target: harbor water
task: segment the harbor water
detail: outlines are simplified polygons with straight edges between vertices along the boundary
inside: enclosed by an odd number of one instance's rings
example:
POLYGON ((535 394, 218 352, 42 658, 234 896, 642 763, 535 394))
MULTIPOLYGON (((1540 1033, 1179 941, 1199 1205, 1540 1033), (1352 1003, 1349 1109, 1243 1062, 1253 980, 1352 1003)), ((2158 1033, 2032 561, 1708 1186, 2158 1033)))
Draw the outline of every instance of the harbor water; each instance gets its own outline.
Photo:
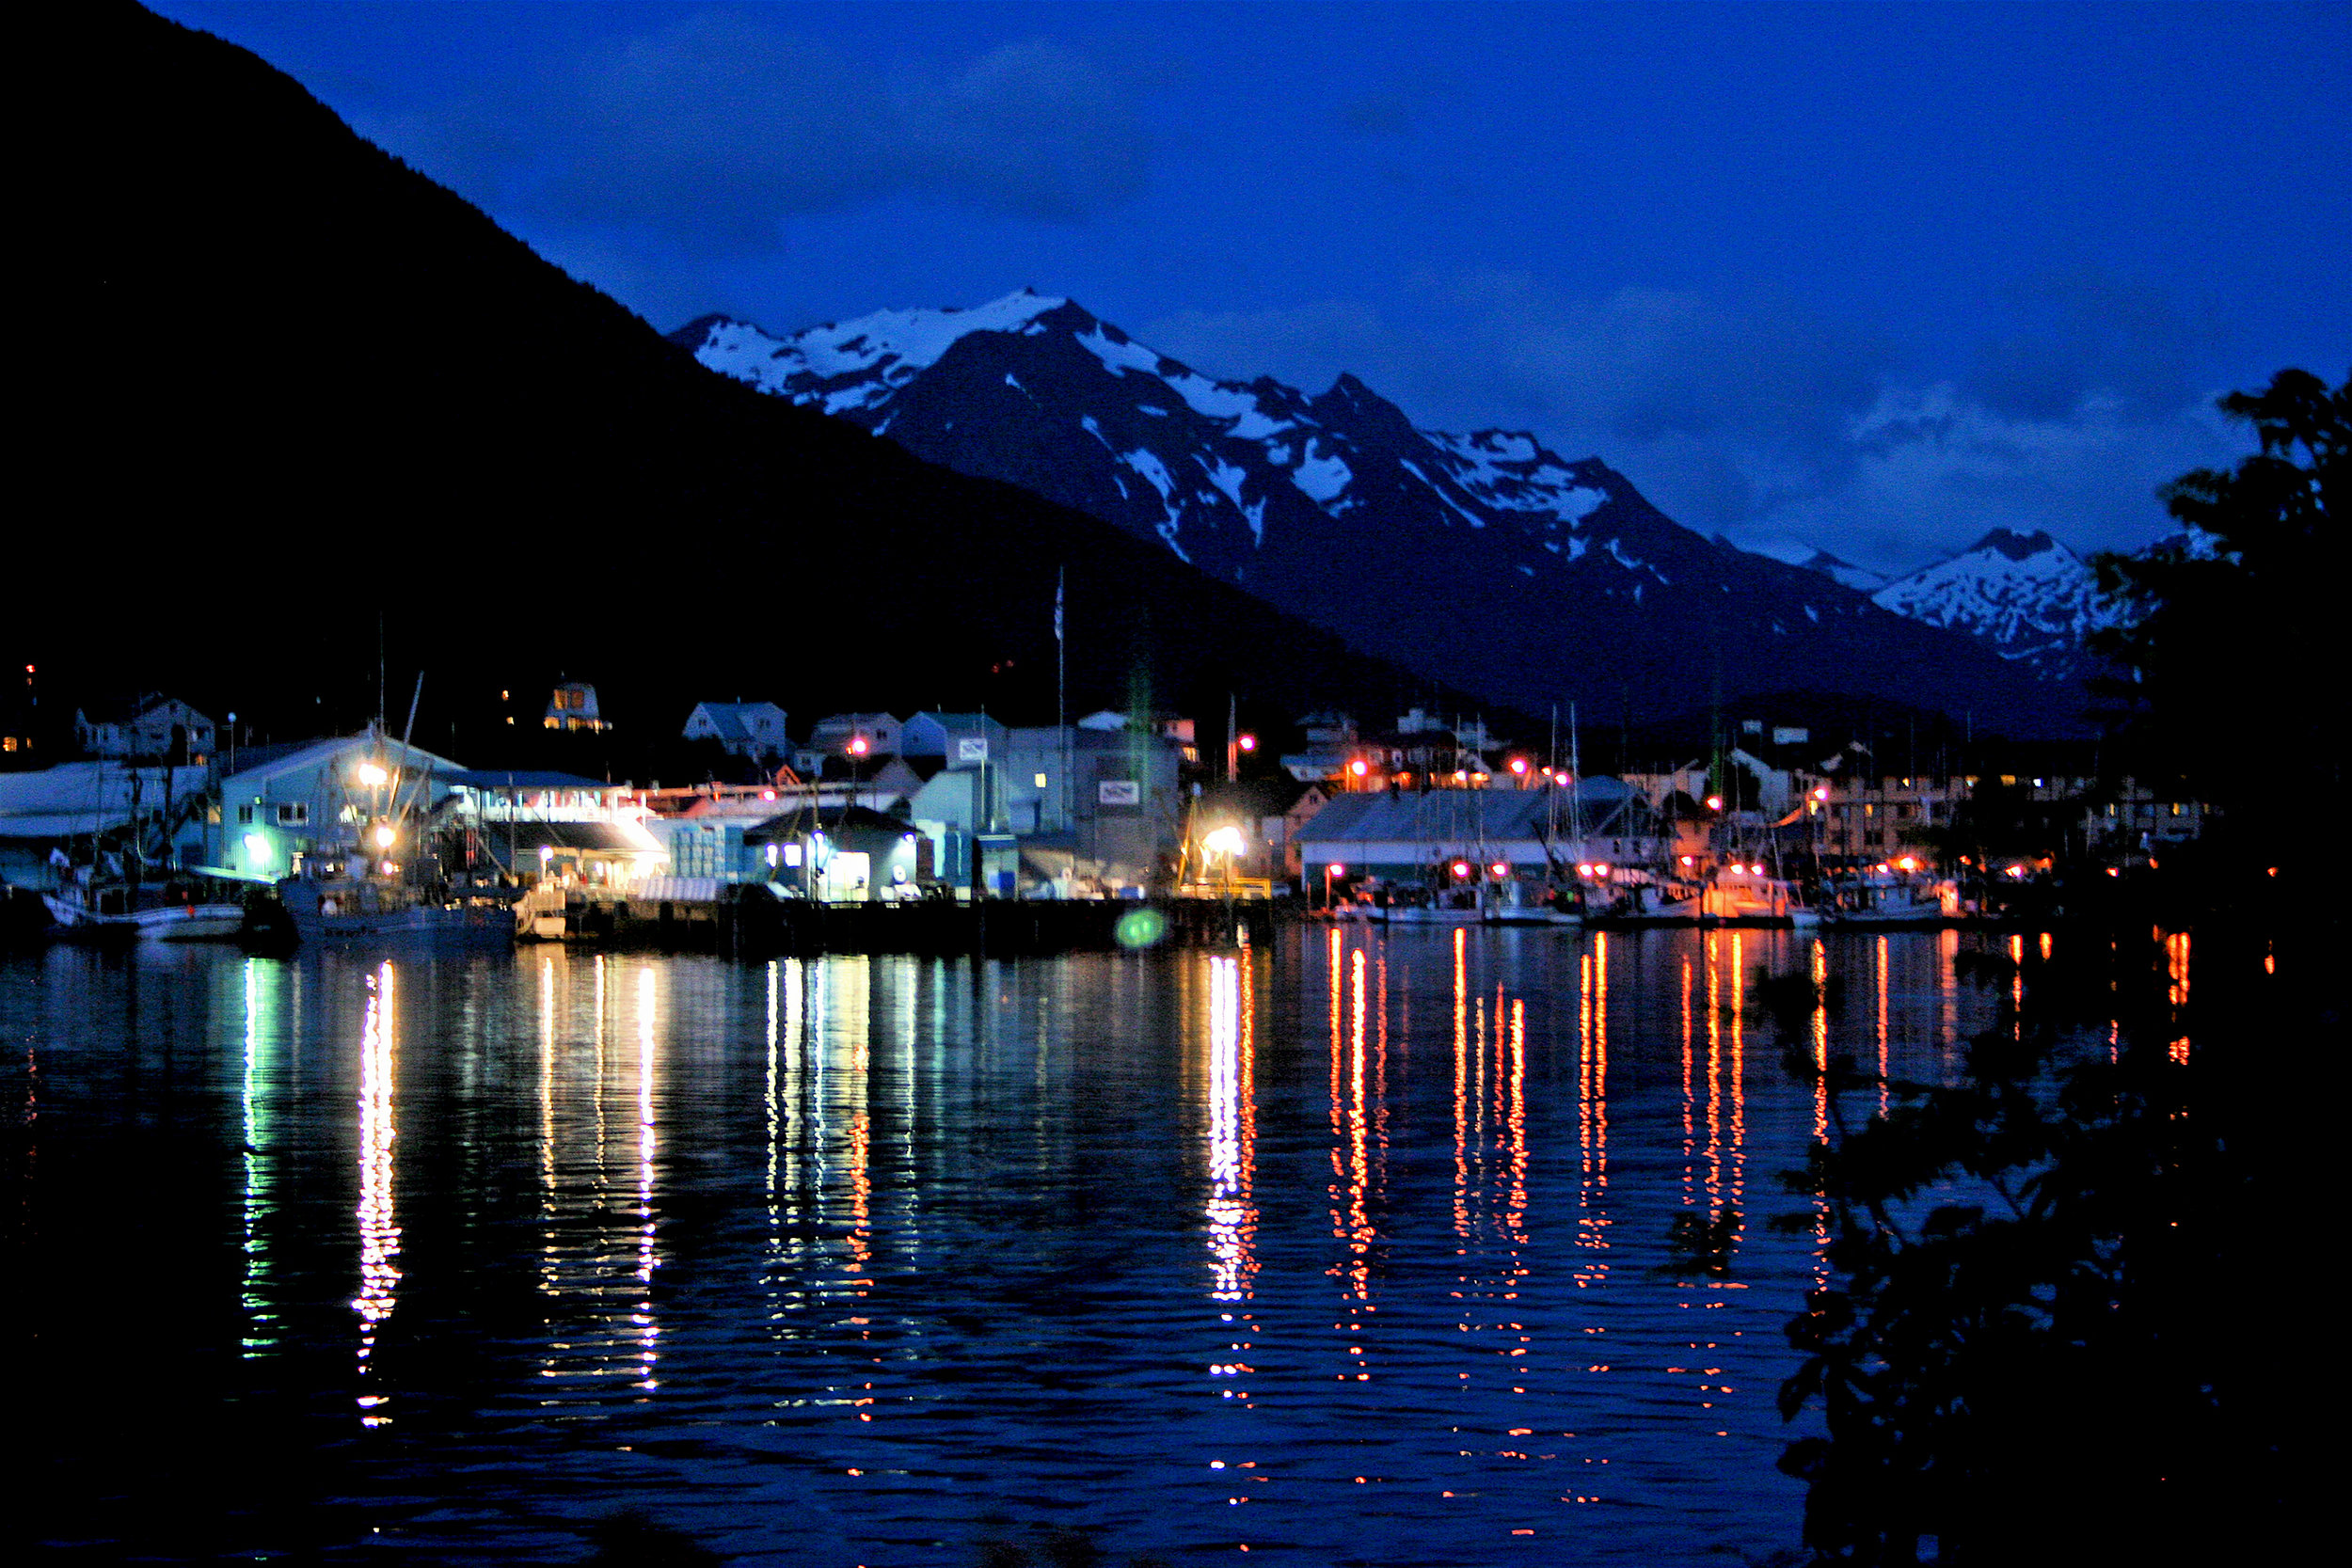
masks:
POLYGON ((17 1529, 61 1557, 540 1563, 585 1560, 591 1525, 632 1510, 737 1561, 849 1568, 977 1561, 981 1543, 1063 1529, 1128 1557, 1298 1565, 1754 1562, 1797 1543, 1801 1488, 1776 1472, 1785 1322, 1820 1275, 1815 1235, 1769 1225, 1830 1108, 1783 1071, 1781 1041, 1747 1003, 1759 970, 1841 979, 1843 1003, 1797 1045, 1939 1077, 1994 1008, 1959 973, 1970 934, 1303 928, 1258 947, 997 959, 842 957, 758 962, 542 948, 460 958, 57 948, 0 957, 0 1035, 10 1052, 9 1336, 20 1375, 17 1529), (1666 1237, 1677 1215, 1737 1210, 1739 1244, 1722 1274, 1677 1272, 1666 1237))

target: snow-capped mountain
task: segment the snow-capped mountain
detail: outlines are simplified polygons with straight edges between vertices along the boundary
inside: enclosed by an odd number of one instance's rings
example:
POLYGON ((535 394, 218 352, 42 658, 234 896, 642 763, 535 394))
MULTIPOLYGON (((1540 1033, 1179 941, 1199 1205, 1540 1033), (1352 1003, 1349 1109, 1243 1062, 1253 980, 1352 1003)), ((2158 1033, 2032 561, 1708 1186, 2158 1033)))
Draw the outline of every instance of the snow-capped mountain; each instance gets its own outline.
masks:
POLYGON ((1969 632, 1991 644, 2006 658, 2029 666, 2047 676, 2072 677, 2082 673, 2084 641, 2090 632, 2113 624, 2117 614, 2099 591, 2094 572, 2073 550, 2041 531, 2027 535, 1997 527, 1963 552, 1887 584, 1871 596, 1881 607, 1929 624, 1969 632))
POLYGON ((2018 711, 2028 728, 2051 711, 2047 697, 1970 639, 1903 618, 1820 574, 1705 538, 1667 518, 1598 458, 1565 461, 1525 433, 1424 431, 1351 374, 1314 395, 1272 380, 1215 380, 1144 346, 1071 300, 1023 292, 968 310, 894 309, 780 338, 728 317, 703 317, 672 335, 707 368, 858 423, 944 467, 1017 485, 1160 541, 1180 559, 1438 679, 1534 710, 1570 697, 1658 712, 1705 704, 1712 693, 1796 689, 1874 692, 1909 702, 2018 711))

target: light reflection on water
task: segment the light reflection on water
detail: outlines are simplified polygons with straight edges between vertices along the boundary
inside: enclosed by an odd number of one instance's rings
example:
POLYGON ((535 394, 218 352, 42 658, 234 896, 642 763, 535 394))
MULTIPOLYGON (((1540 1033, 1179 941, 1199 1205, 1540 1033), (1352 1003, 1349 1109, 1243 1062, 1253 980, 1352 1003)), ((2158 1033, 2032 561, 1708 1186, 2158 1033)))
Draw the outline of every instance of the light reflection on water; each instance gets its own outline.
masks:
MULTIPOLYGON (((547 949, 467 963, 51 954, 0 970, 0 1014, 42 1041, 43 1115, 68 1101, 89 1127, 135 1124, 122 1075, 164 1033, 217 1068, 215 1136, 235 1185, 222 1240, 239 1249, 236 1352, 260 1378, 326 1344, 322 1304, 342 1301, 346 1382, 310 1391, 353 1433, 333 1478, 371 1520, 358 1538, 477 1560, 562 1559, 569 1522, 635 1504, 747 1560, 865 1565, 961 1560, 987 1513, 1094 1527, 1116 1551, 1236 1551, 1288 1563, 1462 1563, 1530 1544, 1551 1561, 1646 1561, 1772 1550, 1794 1540, 1798 1494, 1771 1465, 1784 1437, 1771 1397, 1789 1360, 1778 1326, 1820 1272, 1820 1234, 1782 1236, 1761 1222, 1832 1108, 1779 1073, 1777 1042, 1745 1010, 1758 965, 1845 980, 1846 1011, 1811 1019, 1803 1046, 1930 1078, 1948 1072, 1959 1033, 1989 1022, 1989 999, 1959 982, 1953 933, 1816 938, 1787 933, 1357 932, 1330 928, 1248 952, 1103 956, 1016 963, 850 958, 744 964, 547 949), (1696 1279, 1663 1274, 1670 1218, 1741 1213, 1731 1273, 1696 1279), (528 1307, 470 1312, 513 1277, 528 1307)), ((2186 943, 2167 958, 2185 995, 2186 943)))

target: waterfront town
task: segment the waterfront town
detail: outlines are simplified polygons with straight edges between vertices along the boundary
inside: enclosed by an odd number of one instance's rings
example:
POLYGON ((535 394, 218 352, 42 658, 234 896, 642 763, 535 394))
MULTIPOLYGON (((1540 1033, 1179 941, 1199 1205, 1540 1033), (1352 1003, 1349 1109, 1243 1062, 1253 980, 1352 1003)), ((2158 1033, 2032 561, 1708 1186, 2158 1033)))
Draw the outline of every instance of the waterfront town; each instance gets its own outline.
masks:
MULTIPOLYGON (((1053 903, 1116 906, 1063 929, 1108 937, 1120 907, 1250 906, 1259 919, 1280 915, 1402 923, 1558 925, 1935 925, 1996 919, 2030 903, 2059 860, 2122 876, 2201 833, 2202 804, 2102 772, 2087 742, 1902 750, 1740 715, 1715 721, 1705 748, 1605 772, 1584 770, 1574 721, 1531 746, 1473 718, 1410 710, 1385 726, 1340 711, 1302 714, 1285 735, 1257 736, 1219 714, 1220 746, 1195 717, 1105 710, 1057 725, 1010 726, 982 712, 835 713, 798 725, 775 702, 702 701, 684 715, 610 715, 592 683, 564 681, 534 716, 541 741, 595 737, 621 723, 666 723, 699 779, 597 777, 503 757, 439 755, 380 721, 354 734, 264 741, 164 691, 73 710, 64 760, 46 758, 29 721, 14 721, 0 784, 0 860, 15 930, 74 938, 329 941, 348 933, 698 945, 736 932, 753 905, 782 924, 826 910, 1053 903)), ((830 925, 836 941, 882 944, 930 925, 830 925)))

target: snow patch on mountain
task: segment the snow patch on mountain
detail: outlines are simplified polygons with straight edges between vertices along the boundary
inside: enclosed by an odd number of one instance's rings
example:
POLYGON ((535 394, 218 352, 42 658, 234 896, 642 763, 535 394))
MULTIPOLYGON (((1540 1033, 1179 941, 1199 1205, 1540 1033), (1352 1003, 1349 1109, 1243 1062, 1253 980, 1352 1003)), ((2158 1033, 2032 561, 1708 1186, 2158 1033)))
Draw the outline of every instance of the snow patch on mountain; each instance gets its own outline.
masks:
POLYGON ((846 323, 825 324, 779 341, 752 325, 720 317, 694 324, 707 330, 695 356, 707 367, 799 402, 818 404, 834 415, 876 407, 922 371, 933 365, 956 341, 975 331, 1032 331, 1035 319, 1069 302, 1024 291, 972 309, 882 310, 846 323))
POLYGON ((1311 446, 1306 456, 1290 472, 1293 483, 1309 498, 1329 510, 1329 504, 1343 493, 1353 479, 1352 471, 1343 460, 1334 453, 1315 453, 1311 446))

